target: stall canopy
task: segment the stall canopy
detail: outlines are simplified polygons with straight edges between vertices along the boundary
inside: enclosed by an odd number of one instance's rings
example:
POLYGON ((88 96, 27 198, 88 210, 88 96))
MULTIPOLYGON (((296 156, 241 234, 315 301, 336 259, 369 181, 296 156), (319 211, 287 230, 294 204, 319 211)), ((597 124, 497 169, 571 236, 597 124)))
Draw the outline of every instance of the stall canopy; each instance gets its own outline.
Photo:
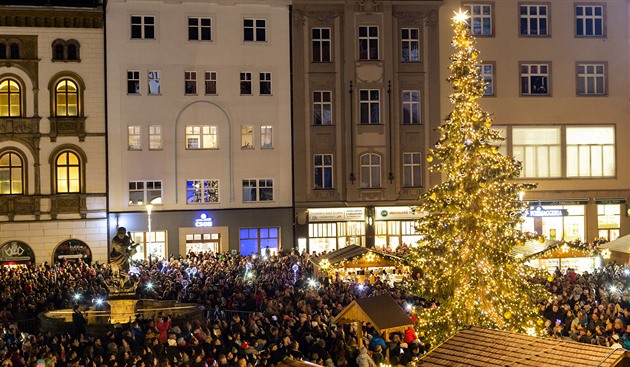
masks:
POLYGON ((555 241, 543 250, 525 257, 525 259, 540 258, 567 258, 590 257, 595 256, 595 247, 589 244, 555 241))
POLYGON ((540 242, 535 240, 525 242, 524 246, 518 246, 514 247, 513 252, 520 255, 525 258, 544 251, 551 246, 557 245, 561 241, 551 240, 545 240, 544 242, 540 242))
POLYGON ((417 362, 416 366, 481 366, 523 366, 572 367, 576 366, 623 367, 628 366, 630 360, 623 349, 612 349, 608 347, 561 340, 555 340, 508 332, 475 327, 469 327, 458 332, 438 347, 422 357, 417 362))
POLYGON ((374 267, 397 266, 403 258, 382 252, 377 251, 364 247, 356 245, 349 245, 345 247, 317 257, 312 259, 313 264, 319 267, 322 262, 325 258, 331 266, 345 261, 356 260, 346 264, 346 267, 358 268, 369 267, 374 267))
POLYGON ((612 241, 603 244, 599 246, 602 249, 606 249, 617 252, 626 253, 626 254, 630 253, 630 235, 625 235, 627 236, 620 237, 612 241))

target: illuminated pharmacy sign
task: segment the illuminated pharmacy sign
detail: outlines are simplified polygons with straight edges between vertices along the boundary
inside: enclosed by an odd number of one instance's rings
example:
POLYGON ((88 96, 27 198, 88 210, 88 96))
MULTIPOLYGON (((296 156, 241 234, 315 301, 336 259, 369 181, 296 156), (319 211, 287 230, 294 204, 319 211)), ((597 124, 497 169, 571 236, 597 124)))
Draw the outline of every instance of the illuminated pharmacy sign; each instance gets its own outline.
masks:
POLYGON ((568 210, 564 209, 544 209, 543 207, 539 206, 538 207, 528 210, 525 214, 529 217, 556 217, 567 216, 568 214, 568 210))

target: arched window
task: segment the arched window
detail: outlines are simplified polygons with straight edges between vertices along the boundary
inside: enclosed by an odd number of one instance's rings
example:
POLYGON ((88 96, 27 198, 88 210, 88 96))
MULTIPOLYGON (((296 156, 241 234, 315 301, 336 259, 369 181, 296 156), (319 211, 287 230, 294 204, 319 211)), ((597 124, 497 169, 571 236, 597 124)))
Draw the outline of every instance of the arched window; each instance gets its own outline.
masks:
POLYGON ((69 43, 67 47, 67 60, 77 60, 79 59, 78 54, 78 49, 77 45, 73 43, 69 43))
POLYGON ((11 59, 20 59, 20 48, 19 44, 15 43, 12 43, 10 46, 10 55, 11 59))
POLYGON ((379 188, 381 185, 381 157, 376 154, 368 153, 360 156, 361 188, 379 188))
POLYGON ((5 79, 0 82, 0 117, 17 117, 21 116, 21 91, 20 84, 16 80, 12 79, 5 79))
POLYGON ((9 195, 24 194, 24 189, 23 185, 24 181, 24 171, 22 158, 16 152, 4 152, 0 157, 0 195, 9 195))
POLYGON ((78 95, 78 91, 77 84, 73 81, 68 79, 64 79, 57 83, 55 90, 56 90, 55 95, 56 102, 55 115, 59 117, 79 116, 78 95))
POLYGON ((61 43, 56 43, 53 48, 53 60, 64 60, 65 56, 64 54, 65 52, 65 48, 63 44, 61 43))
POLYGON ((0 43, 0 59, 7 59, 7 48, 6 44, 2 43, 0 43))
POLYGON ((81 172, 80 160, 77 154, 71 151, 63 151, 57 156, 55 164, 56 178, 56 193, 76 193, 80 192, 81 172))

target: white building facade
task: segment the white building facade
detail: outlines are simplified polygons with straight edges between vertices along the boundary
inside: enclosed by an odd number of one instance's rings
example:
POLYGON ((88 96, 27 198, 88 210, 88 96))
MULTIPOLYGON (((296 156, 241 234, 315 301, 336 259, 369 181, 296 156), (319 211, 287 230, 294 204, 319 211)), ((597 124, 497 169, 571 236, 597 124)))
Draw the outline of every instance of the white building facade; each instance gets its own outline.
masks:
POLYGON ((49 263, 65 259, 75 261, 105 260, 107 256, 106 155, 103 8, 95 1, 76 1, 71 6, 57 7, 54 3, 42 1, 42 5, 23 6, 16 0, 14 5, 3 1, 0 22, 0 263, 49 263))
POLYGON ((107 78, 109 181, 109 232, 112 237, 118 227, 125 227, 139 245, 136 258, 158 258, 195 251, 235 251, 244 254, 258 253, 267 248, 273 251, 292 247, 291 125, 290 104, 289 10, 288 1, 130 1, 112 0, 107 5, 107 78))

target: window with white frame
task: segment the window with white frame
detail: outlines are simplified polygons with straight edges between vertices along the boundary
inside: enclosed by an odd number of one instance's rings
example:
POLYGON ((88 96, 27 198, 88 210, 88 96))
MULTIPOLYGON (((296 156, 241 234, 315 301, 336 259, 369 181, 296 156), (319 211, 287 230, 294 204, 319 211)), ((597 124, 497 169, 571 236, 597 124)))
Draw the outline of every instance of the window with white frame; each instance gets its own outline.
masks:
POLYGON ((262 72, 264 73, 259 73, 259 86, 260 90, 259 91, 260 95, 271 95, 272 93, 271 73, 267 72, 262 72))
POLYGON ((137 260, 158 261, 166 258, 167 254, 166 235, 166 231, 153 231, 151 232, 131 232, 131 237, 136 244, 135 253, 132 257, 132 260, 137 260))
POLYGON ((150 125, 149 128, 149 150, 162 150, 162 140, 161 125, 150 125))
POLYGON ((161 72, 158 70, 151 70, 147 72, 148 88, 148 94, 158 95, 161 94, 160 83, 161 72))
POLYGON ((219 202, 219 180, 213 179, 195 179, 186 181, 187 204, 215 203, 219 202))
POLYGON ((241 128, 241 148, 249 149, 253 149, 254 148, 253 143, 253 126, 251 125, 243 125, 241 128))
POLYGON ((313 91, 313 125, 332 125, 332 91, 313 91))
POLYGON ((580 96, 599 96, 607 94, 606 83, 607 65, 604 63, 577 63, 577 94, 580 96))
POLYGON ((333 154, 314 154, 314 189, 333 189, 333 154))
POLYGON ((616 166, 615 151, 615 130, 613 126, 591 126, 587 127, 566 127, 566 133, 567 177, 614 177, 616 166))
POLYGON ((141 143, 141 127, 139 126, 128 126, 128 150, 133 151, 137 151, 142 150, 141 143))
POLYGON ((140 94, 140 72, 137 70, 128 70, 127 73, 127 93, 130 94, 140 94))
POLYGON ((212 41, 212 22, 211 18, 203 17, 188 17, 188 39, 195 41, 212 41))
POLYGON ((360 124, 380 124, 380 90, 374 89, 363 89, 359 91, 360 105, 360 124))
POLYGON ((371 26, 359 26, 359 60, 379 60, 379 27, 373 25, 371 26))
POLYGON ((491 96, 495 95, 494 80, 495 69, 493 63, 484 63, 478 65, 478 70, 479 78, 483 81, 486 86, 484 92, 484 96, 491 96))
POLYGON ((249 256, 253 254, 259 254, 262 256, 268 256, 267 251, 270 255, 277 254, 279 249, 280 243, 279 238, 280 232, 279 227, 264 227, 262 228, 240 228, 239 232, 240 254, 244 256, 249 256))
POLYGON ((421 153, 417 152, 411 152, 407 153, 403 153, 403 187, 422 187, 422 166, 421 153))
POLYGON ((197 75, 196 71, 186 71, 184 72, 185 76, 185 94, 190 95, 198 94, 197 93, 197 75))
POLYGON ((216 95, 217 93, 217 73, 214 71, 206 71, 205 74, 205 94, 208 95, 216 95))
POLYGON ((266 42, 267 39, 266 34, 266 20, 262 19, 249 19, 245 18, 243 23, 244 27, 244 41, 253 42, 266 42))
POLYGON ((331 62, 331 28, 314 28, 311 30, 312 52, 312 61, 318 63, 331 62))
POLYGON ((464 6, 466 8, 470 17, 468 21, 471 34, 475 36, 493 36, 493 7, 491 4, 483 3, 471 3, 464 6))
POLYGON ((243 202, 273 201, 273 179, 242 179, 242 186, 243 202))
POLYGON ((578 4, 575 6, 576 22, 576 36, 583 37, 601 37, 605 36, 605 10, 604 5, 584 4, 578 4))
POLYGON ((520 34, 523 36, 547 36, 549 27, 548 26, 548 5, 542 4, 523 4, 519 6, 520 12, 520 34))
POLYGON ((217 126, 202 125, 200 126, 186 126, 186 149, 218 149, 217 130, 217 126))
POLYGON ((513 155, 515 159, 521 161, 523 169, 521 173, 521 177, 561 177, 561 127, 515 127, 512 130, 512 141, 513 155))
POLYGON ((420 44, 419 35, 420 33, 419 28, 401 28, 401 49, 402 53, 401 58, 401 62, 406 63, 420 62, 420 44))
POLYGON ((155 16, 135 15, 131 15, 131 39, 155 39, 155 16))
POLYGON ((268 125, 264 125, 260 127, 261 148, 264 149, 269 149, 273 148, 273 130, 272 126, 268 125))
POLYGON ((243 95, 252 95, 252 73, 250 72, 241 72, 240 75, 240 94, 243 95))
POLYGON ((25 163, 20 154, 14 151, 4 151, 0 156, 0 195, 17 195, 24 194, 25 174, 25 163))
POLYGON ((402 93, 402 112, 403 116, 402 120, 403 124, 421 124, 420 90, 403 90, 402 93))
POLYGON ((549 74, 550 68, 549 64, 526 64, 524 63, 520 65, 521 89, 521 95, 549 95, 549 74))
POLYGON ((360 155, 360 157, 361 188, 381 188, 381 158, 378 154, 370 153, 360 155))
POLYGON ((129 206, 152 204, 162 204, 162 181, 129 181, 129 206))

